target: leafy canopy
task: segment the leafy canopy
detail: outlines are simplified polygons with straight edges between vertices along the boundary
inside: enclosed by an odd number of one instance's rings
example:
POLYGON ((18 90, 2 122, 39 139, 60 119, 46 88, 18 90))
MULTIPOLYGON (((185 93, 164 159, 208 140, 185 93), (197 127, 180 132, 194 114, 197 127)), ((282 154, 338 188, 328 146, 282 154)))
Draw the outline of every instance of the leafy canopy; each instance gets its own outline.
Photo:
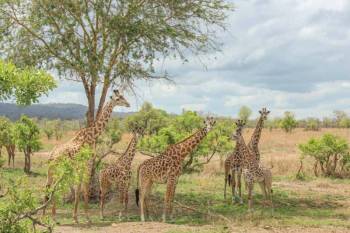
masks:
POLYGON ((185 1, 159 0, 146 1, 134 0, 89 1, 85 0, 70 1, 66 0, 36 0, 22 1, 2 0, 0 4, 0 14, 3 20, 2 34, 3 38, 0 44, 0 52, 6 57, 14 60, 16 64, 46 67, 49 70, 56 70, 62 77, 82 82, 88 99, 89 110, 88 121, 94 118, 96 87, 101 84, 102 90, 99 100, 97 116, 101 113, 107 92, 111 86, 123 84, 129 87, 133 87, 135 79, 154 79, 167 77, 166 72, 156 72, 155 65, 161 58, 175 56, 185 61, 188 54, 197 54, 215 50, 220 46, 216 37, 218 29, 224 29, 228 11, 234 8, 227 0, 189 0, 185 1))
POLYGON ((13 64, 9 62, 5 62, 0 59, 0 101, 11 99, 13 96, 16 100, 17 104, 25 105, 29 105, 33 103, 38 102, 39 97, 44 94, 48 95, 46 94, 57 86, 53 78, 47 73, 41 70, 37 70, 33 68, 29 68, 19 69, 13 64))
POLYGON ((35 122, 28 117, 24 115, 19 119, 19 121, 15 123, 14 130, 14 136, 15 142, 18 147, 21 151, 27 152, 31 152, 38 151, 41 147, 40 136, 40 132, 39 128, 35 123, 35 122))

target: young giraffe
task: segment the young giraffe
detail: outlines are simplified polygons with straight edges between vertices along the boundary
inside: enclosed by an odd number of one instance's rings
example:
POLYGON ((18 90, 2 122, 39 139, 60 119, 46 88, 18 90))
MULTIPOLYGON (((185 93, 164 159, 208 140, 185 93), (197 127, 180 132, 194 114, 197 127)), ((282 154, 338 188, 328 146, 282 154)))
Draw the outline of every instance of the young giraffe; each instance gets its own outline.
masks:
MULTIPOLYGON (((55 162, 59 161, 62 157, 67 157, 70 159, 74 159, 74 157, 80 150, 84 145, 93 145, 104 130, 115 106, 123 106, 128 107, 130 106, 126 99, 115 89, 112 97, 111 95, 111 99, 106 105, 103 109, 101 116, 96 120, 93 126, 81 129, 77 132, 76 136, 66 143, 55 148, 51 151, 49 160, 50 164, 48 170, 47 180, 46 187, 50 188, 54 181, 53 177, 54 173, 55 162)), ((78 184, 75 190, 75 197, 74 206, 73 217, 76 223, 78 221, 77 216, 78 204, 79 204, 81 184, 78 184)), ((88 201, 89 197, 88 184, 84 184, 84 207, 86 216, 89 222, 88 207, 88 201)), ((52 209, 52 215, 55 216, 56 214, 56 209, 55 200, 52 200, 53 204, 52 209)), ((45 208, 43 212, 45 215, 45 208)), ((47 197, 44 198, 47 200, 47 197)))
POLYGON ((255 182, 258 182, 260 186, 265 199, 265 200, 269 200, 272 205, 272 175, 270 169, 263 167, 256 159, 255 154, 251 152, 245 143, 244 139, 242 135, 237 134, 233 135, 233 139, 239 143, 239 150, 243 157, 244 158, 243 163, 243 174, 245 178, 246 186, 248 190, 248 207, 250 211, 252 208, 252 193, 255 182))
MULTIPOLYGON (((242 201, 241 183, 242 167, 243 156, 239 153, 239 145, 237 142, 235 148, 233 152, 225 161, 225 178, 224 195, 225 201, 226 199, 226 194, 227 184, 232 186, 232 197, 236 196, 236 171, 237 173, 237 188, 239 191, 239 196, 241 203, 242 201)), ((237 121, 236 124, 236 134, 242 134, 242 132, 244 125, 245 125, 243 121, 237 121)))
POLYGON ((248 147, 252 153, 254 153, 256 157, 257 161, 260 161, 260 154, 259 149, 258 147, 261 136, 261 133, 263 128, 264 122, 267 118, 267 117, 270 112, 265 108, 263 108, 263 109, 259 111, 260 115, 260 117, 258 121, 255 129, 251 137, 251 139, 249 143, 248 142, 248 147))
POLYGON ((166 220, 166 216, 171 213, 173 200, 177 182, 182 170, 182 163, 185 157, 192 152, 212 128, 215 123, 214 119, 208 117, 205 121, 205 127, 199 130, 195 133, 177 144, 171 145, 167 148, 163 154, 145 161, 139 166, 137 176, 137 187, 140 188, 135 190, 137 205, 140 200, 141 210, 141 221, 145 221, 144 211, 148 212, 148 197, 150 194, 153 183, 167 183, 167 189, 165 194, 163 216, 162 216, 164 223, 166 220))
MULTIPOLYGON (((127 216, 128 196, 128 192, 132 175, 131 170, 131 165, 136 152, 136 148, 139 137, 142 135, 143 131, 140 127, 133 130, 133 136, 126 150, 123 155, 114 162, 101 171, 99 176, 100 192, 100 213, 101 219, 103 219, 103 215, 105 196, 111 187, 112 184, 116 184, 120 197, 120 203, 124 205, 124 211, 124 215, 127 216)), ((123 214, 120 210, 119 217, 121 218, 123 214)))

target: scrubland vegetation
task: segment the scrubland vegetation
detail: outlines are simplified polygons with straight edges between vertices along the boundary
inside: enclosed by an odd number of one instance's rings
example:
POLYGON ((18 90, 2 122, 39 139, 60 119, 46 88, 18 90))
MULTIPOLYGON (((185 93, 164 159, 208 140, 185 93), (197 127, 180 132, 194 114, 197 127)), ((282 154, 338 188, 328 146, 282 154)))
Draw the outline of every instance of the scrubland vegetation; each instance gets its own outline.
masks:
MULTIPOLYGON (((228 232, 234 229, 241 231, 272 229, 283 232, 289 229, 311 229, 311 232, 320 232, 335 229, 343 233, 350 229, 349 221, 350 213, 348 167, 350 131, 345 128, 320 128, 316 130, 307 130, 303 128, 294 128, 292 132, 287 132, 282 128, 265 128, 263 132, 260 147, 263 163, 268 167, 272 167, 273 177, 273 208, 264 205, 260 190, 256 188, 254 198, 256 202, 253 213, 247 212, 247 205, 232 204, 230 200, 224 201, 223 194, 224 179, 223 170, 223 159, 235 148, 230 136, 234 129, 232 118, 221 118, 217 125, 200 146, 184 163, 185 174, 180 177, 175 199, 174 217, 168 223, 176 225, 164 225, 165 232, 228 232)), ((202 119, 197 113, 188 111, 176 116, 154 108, 149 104, 145 104, 141 111, 124 119, 113 119, 98 144, 97 151, 101 159, 96 172, 119 156, 125 149, 131 137, 129 130, 130 125, 147 123, 145 135, 138 145, 138 152, 133 163, 133 178, 132 187, 129 191, 130 207, 129 221, 136 222, 128 226, 125 219, 121 225, 110 226, 110 224, 121 222, 116 214, 121 207, 117 202, 115 189, 109 195, 104 221, 98 218, 99 207, 96 186, 91 196, 90 210, 92 216, 92 227, 88 231, 95 232, 105 229, 112 232, 130 226, 130 232, 138 228, 139 210, 134 201, 135 176, 137 166, 143 161, 151 156, 156 156, 165 147, 185 137, 201 125, 202 119)), ((32 210, 41 205, 45 186, 48 153, 53 147, 71 138, 79 127, 78 121, 50 121, 33 119, 40 129, 40 150, 32 153, 31 173, 27 174, 22 170, 26 163, 24 153, 16 150, 15 164, 14 168, 3 163, 2 168, 2 193, 9 192, 1 200, 2 210, 0 220, 3 224, 7 214, 32 210), (60 132, 56 138, 55 130, 60 132), (53 133, 48 135, 49 128, 53 133)), ((71 230, 86 226, 82 215, 82 224, 70 228, 72 204, 69 200, 69 186, 82 176, 71 162, 68 169, 74 169, 69 174, 77 174, 74 179, 72 175, 56 194, 60 200, 58 211, 56 230, 71 230)), ((153 221, 160 221, 163 203, 164 185, 157 186, 152 194, 152 202, 151 215, 154 216, 153 221)), ((248 140, 254 128, 245 128, 244 137, 248 140)), ((26 228, 32 223, 28 220, 20 223, 20 227, 26 228)), ((53 224, 52 220, 39 218, 47 224, 53 224)), ((8 155, 3 150, 2 161, 8 155)), ((154 225, 154 229, 160 228, 162 224, 154 225)), ((245 204, 247 194, 244 192, 245 204)))

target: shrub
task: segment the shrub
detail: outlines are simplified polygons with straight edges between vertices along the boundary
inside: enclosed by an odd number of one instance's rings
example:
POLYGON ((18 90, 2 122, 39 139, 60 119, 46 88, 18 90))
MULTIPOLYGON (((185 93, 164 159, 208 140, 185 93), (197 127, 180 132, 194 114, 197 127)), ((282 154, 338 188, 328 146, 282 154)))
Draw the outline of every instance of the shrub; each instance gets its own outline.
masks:
POLYGON ((314 170, 315 175, 318 176, 320 170, 323 176, 343 176, 349 174, 350 168, 350 163, 349 146, 346 140, 331 134, 325 134, 320 138, 311 138, 307 143, 299 145, 299 148, 302 153, 302 156, 309 156, 315 159, 314 170))

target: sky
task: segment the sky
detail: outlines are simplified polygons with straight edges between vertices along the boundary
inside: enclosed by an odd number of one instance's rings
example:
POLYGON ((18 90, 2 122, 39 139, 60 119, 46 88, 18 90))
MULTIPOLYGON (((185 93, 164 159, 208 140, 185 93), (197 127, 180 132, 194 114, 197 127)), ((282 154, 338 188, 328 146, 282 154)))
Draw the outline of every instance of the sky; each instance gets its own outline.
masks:
MULTIPOLYGON (((154 81, 150 83, 138 82, 136 90, 137 95, 126 94, 132 106, 128 109, 120 109, 116 111, 137 111, 144 101, 150 101, 156 108, 161 108, 173 113, 179 113, 184 109, 193 110, 227 116, 236 116, 241 106, 245 105, 251 108, 255 117, 263 106, 271 110, 271 116, 280 116, 286 111, 293 111, 298 118, 331 116, 334 110, 342 110, 350 113, 350 0, 234 0, 235 10, 229 16, 227 23, 227 30, 219 34, 219 38, 223 45, 220 51, 199 57, 191 56, 187 64, 177 60, 165 60, 158 68, 165 70, 170 74, 175 84, 162 81, 154 81)), ((60 81, 59 87, 48 96, 41 99, 41 103, 74 103, 87 104, 82 85, 74 82, 60 81)))

